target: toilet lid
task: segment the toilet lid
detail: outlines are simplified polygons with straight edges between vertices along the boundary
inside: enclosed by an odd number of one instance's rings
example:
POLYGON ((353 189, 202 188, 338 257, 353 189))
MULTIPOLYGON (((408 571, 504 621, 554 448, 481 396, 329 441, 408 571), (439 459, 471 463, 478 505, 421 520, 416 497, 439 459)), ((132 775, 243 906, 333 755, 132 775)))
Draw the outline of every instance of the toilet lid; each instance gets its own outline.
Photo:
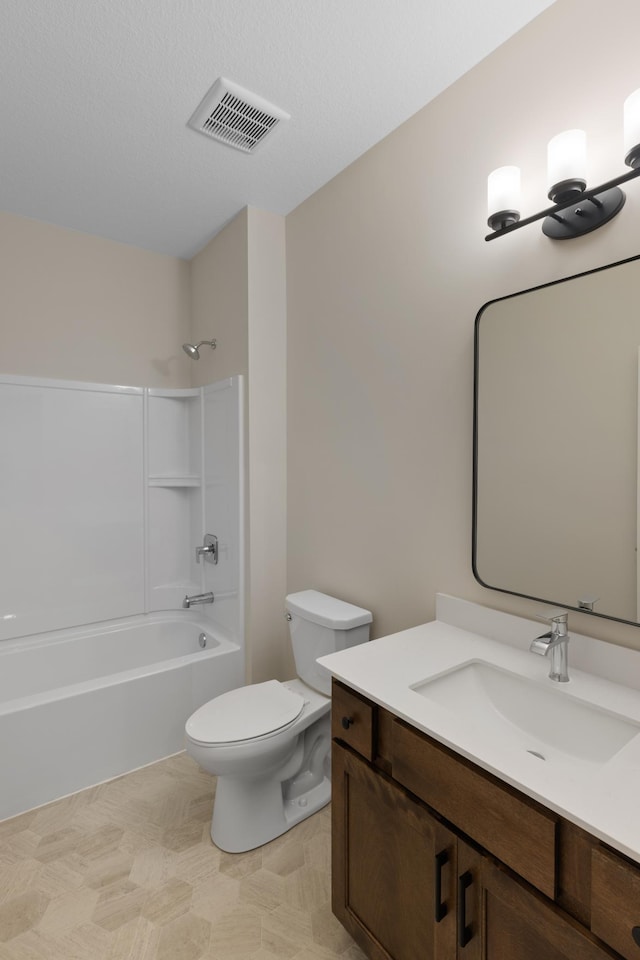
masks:
POLYGON ((249 685, 222 694, 199 708, 186 723, 186 733, 193 740, 203 743, 225 743, 252 739, 272 732, 292 722, 304 708, 304 697, 275 680, 249 685))

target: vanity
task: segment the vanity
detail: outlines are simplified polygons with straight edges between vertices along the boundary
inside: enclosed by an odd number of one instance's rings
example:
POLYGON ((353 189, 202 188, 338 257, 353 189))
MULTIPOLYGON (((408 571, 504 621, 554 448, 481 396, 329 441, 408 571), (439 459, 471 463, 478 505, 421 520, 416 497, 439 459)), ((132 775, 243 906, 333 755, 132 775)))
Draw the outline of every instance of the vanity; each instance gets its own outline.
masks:
POLYGON ((372 960, 640 960, 640 653, 574 633, 568 612, 569 665, 566 671, 566 611, 640 624, 640 527, 638 523, 640 336, 637 292, 640 287, 640 256, 491 301, 480 308, 475 325, 472 569, 483 587, 564 607, 550 614, 550 633, 538 622, 438 594, 435 621, 320 659, 333 675, 332 732, 333 912, 372 960))
POLYGON ((572 634, 568 684, 549 681, 549 662, 528 652, 541 624, 448 596, 437 595, 436 621, 320 659, 333 675, 332 730, 332 884, 333 912, 371 960, 604 960, 611 957, 640 958, 640 653, 572 634))

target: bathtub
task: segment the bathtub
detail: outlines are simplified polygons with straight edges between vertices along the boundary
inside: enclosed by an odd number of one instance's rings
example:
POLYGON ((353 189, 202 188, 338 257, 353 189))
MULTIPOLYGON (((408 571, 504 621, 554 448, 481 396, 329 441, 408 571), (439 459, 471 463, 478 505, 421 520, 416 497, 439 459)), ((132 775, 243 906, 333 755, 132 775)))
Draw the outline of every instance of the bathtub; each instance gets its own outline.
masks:
POLYGON ((0 820, 124 773, 182 750, 184 725, 189 715, 206 701, 243 683, 244 665, 241 647, 211 629, 212 625, 192 610, 182 615, 174 613, 145 615, 0 643, 0 820), (206 638, 203 648, 198 639, 203 632, 206 638))

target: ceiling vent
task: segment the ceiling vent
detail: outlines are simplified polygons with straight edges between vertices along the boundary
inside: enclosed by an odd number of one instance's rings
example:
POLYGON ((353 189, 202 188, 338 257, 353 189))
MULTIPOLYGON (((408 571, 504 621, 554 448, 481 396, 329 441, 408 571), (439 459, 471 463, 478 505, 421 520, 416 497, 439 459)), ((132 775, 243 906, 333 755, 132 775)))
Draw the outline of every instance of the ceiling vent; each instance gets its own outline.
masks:
POLYGON ((290 119, 289 114, 253 93, 224 78, 220 77, 214 84, 198 108, 189 121, 189 126, 210 137, 246 153, 254 153, 257 149, 277 128, 281 121, 290 119))

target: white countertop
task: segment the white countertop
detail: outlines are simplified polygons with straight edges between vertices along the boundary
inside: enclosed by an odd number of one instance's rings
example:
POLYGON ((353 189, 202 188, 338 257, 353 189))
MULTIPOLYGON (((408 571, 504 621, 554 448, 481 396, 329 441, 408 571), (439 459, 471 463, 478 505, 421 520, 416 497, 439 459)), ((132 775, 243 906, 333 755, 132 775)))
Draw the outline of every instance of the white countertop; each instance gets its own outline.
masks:
POLYGON ((546 629, 541 623, 507 614, 441 594, 437 595, 437 620, 321 658, 319 662, 330 670, 333 675, 368 698, 633 859, 640 861, 640 653, 572 633, 569 614, 569 683, 549 681, 549 659, 528 652, 531 640, 546 629), (638 723, 639 733, 604 764, 557 753, 548 740, 549 762, 543 762, 521 748, 512 750, 508 741, 487 735, 490 725, 477 716, 440 705, 416 692, 412 687, 475 660, 488 663, 543 685, 555 696, 567 696, 638 723))

